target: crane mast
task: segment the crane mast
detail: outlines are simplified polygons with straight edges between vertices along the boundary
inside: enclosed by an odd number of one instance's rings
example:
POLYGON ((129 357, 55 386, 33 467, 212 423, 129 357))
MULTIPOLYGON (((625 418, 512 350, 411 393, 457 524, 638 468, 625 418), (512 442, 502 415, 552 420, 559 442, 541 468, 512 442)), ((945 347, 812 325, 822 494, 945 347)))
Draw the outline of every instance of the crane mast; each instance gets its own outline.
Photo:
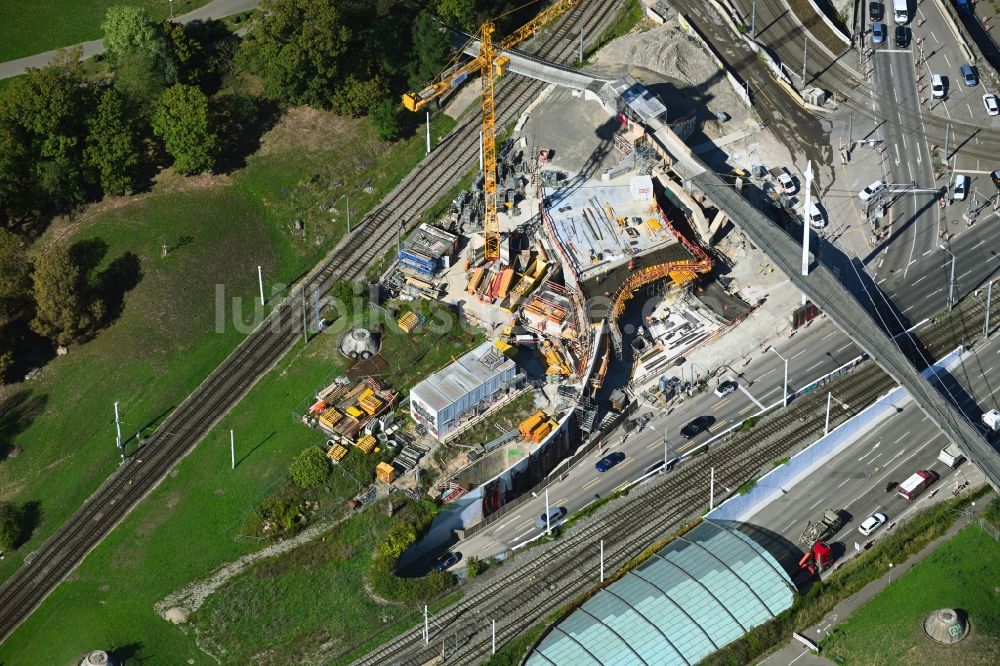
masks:
POLYGON ((497 212, 497 188, 494 98, 494 71, 495 65, 492 38, 495 27, 490 20, 481 25, 480 42, 480 57, 483 61, 483 66, 481 79, 482 93, 481 107, 482 111, 482 135, 484 194, 484 257, 487 262, 495 261, 500 258, 500 233, 497 212))
POLYGON ((487 21, 480 26, 478 33, 480 44, 479 55, 464 65, 450 67, 419 92, 403 94, 403 104, 408 110, 419 111, 431 101, 462 82, 472 73, 479 72, 481 76, 482 98, 481 102, 484 193, 485 202, 484 223, 485 260, 489 262, 500 258, 500 233, 497 215, 497 186, 495 132, 494 77, 503 74, 507 58, 498 61, 498 54, 533 36, 538 30, 582 2, 582 0, 557 0, 526 24, 495 45, 492 40, 495 29, 494 21, 487 21))

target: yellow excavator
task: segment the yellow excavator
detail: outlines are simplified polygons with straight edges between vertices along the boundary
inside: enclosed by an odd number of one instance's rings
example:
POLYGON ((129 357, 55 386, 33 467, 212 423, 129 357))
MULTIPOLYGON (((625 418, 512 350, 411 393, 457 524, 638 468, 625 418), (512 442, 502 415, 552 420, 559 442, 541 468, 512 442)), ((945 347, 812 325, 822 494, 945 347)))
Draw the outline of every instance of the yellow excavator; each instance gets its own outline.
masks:
POLYGON ((580 4, 583 0, 557 0, 529 22, 496 44, 492 43, 495 26, 493 19, 484 22, 469 43, 478 37, 480 44, 478 56, 463 65, 453 65, 448 68, 431 83, 418 92, 403 94, 403 104, 409 111, 420 111, 431 101, 463 82, 471 74, 478 72, 481 78, 482 92, 482 137, 485 205, 484 222, 485 260, 489 262, 500 259, 500 235, 496 202, 496 157, 494 101, 494 77, 503 75, 509 60, 506 56, 499 55, 532 36, 541 28, 580 4))

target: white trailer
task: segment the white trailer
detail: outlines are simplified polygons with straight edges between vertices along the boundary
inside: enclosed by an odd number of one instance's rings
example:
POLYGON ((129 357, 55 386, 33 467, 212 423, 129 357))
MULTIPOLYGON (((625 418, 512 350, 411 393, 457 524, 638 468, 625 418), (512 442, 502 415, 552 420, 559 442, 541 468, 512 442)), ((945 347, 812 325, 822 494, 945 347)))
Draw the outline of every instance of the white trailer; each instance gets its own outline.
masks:
POLYGON ((961 450, 954 444, 950 444, 941 450, 938 455, 938 460, 950 468, 954 469, 963 462, 965 458, 961 450))
POLYGON ((1000 410, 994 409, 986 412, 982 415, 982 422, 993 432, 1000 431, 1000 410))

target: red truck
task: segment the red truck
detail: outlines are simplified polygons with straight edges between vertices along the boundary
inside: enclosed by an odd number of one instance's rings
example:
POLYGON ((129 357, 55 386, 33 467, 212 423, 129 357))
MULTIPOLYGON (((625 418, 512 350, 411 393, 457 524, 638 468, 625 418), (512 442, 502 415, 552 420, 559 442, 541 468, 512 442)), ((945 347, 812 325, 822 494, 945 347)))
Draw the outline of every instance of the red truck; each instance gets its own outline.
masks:
POLYGON ((919 470, 899 485, 897 493, 906 500, 912 500, 921 494, 924 490, 935 482, 939 478, 937 473, 931 470, 919 470))

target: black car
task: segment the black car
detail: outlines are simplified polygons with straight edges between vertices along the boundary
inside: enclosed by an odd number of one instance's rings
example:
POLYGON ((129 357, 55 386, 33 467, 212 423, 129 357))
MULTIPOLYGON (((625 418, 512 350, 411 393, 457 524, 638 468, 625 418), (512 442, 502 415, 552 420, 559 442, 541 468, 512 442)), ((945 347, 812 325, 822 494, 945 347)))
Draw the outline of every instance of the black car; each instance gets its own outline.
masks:
POLYGON ((687 439, 691 439, 707 429, 715 422, 715 418, 711 416, 701 416, 696 418, 683 427, 680 432, 681 436, 687 439))
POLYGON ((869 2, 869 17, 871 22, 881 22, 884 15, 884 5, 878 2, 869 2))
POLYGON ((595 465, 596 470, 599 472, 606 472, 620 463, 625 460, 626 456, 623 452, 615 452, 607 455, 600 459, 595 465))
POLYGON ((909 45, 911 37, 911 31, 907 26, 896 26, 895 33, 895 44, 897 48, 907 48, 909 45))
POLYGON ((443 572, 460 561, 462 553, 449 551, 439 556, 434 565, 434 569, 439 572, 443 572))
POLYGON ((1000 190, 1000 170, 996 170, 990 173, 991 178, 995 186, 1000 190))

